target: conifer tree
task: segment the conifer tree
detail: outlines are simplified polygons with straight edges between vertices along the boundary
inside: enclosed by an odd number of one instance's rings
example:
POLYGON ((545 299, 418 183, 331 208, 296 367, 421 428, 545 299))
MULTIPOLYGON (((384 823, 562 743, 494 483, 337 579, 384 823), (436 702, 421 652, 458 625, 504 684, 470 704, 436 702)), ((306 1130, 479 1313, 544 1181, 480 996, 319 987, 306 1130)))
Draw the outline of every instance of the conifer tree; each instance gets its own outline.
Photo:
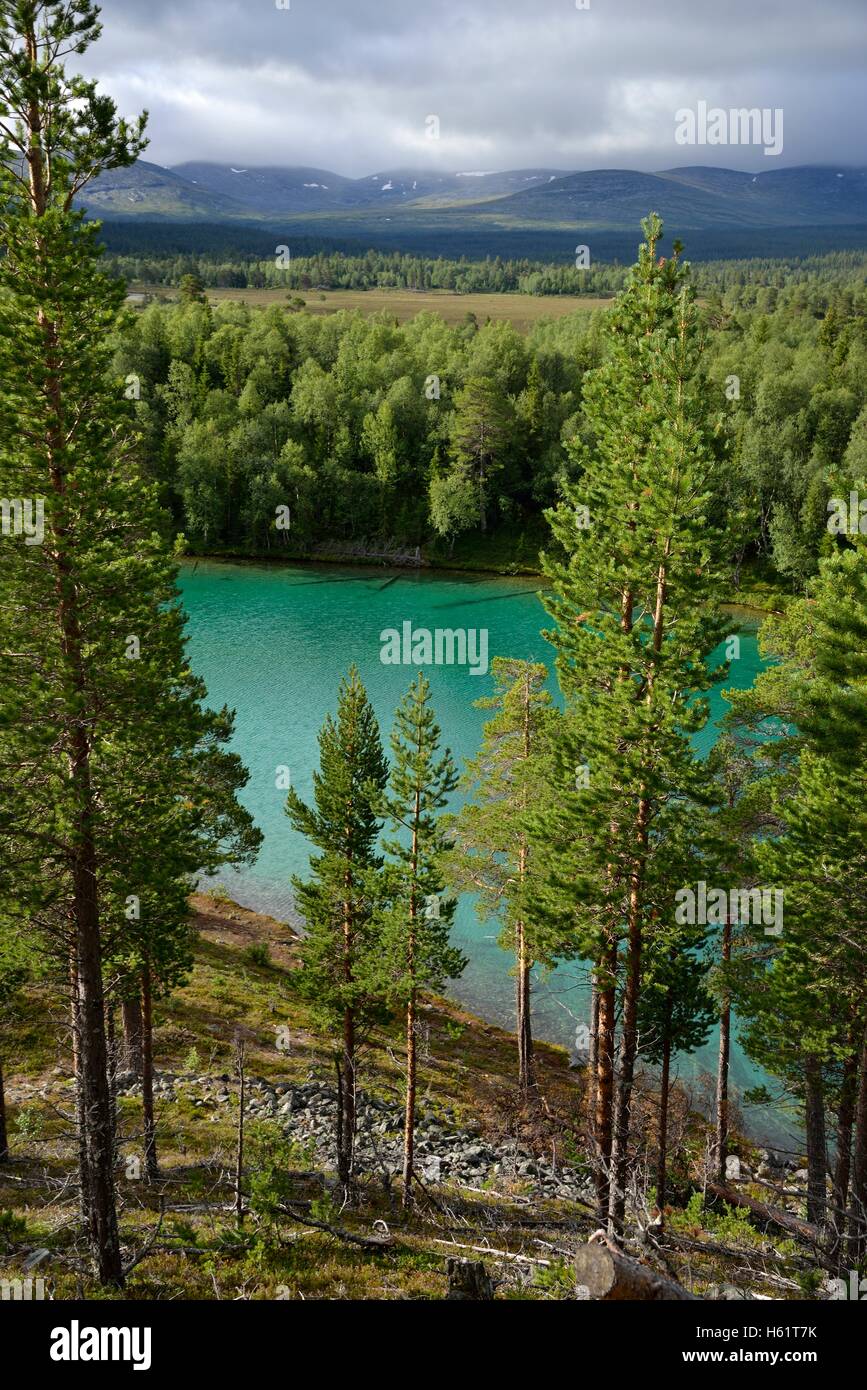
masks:
POLYGON ((518 1083, 521 1096, 527 1100, 534 1084, 531 976, 536 962, 552 962, 556 943, 534 918, 528 901, 535 868, 530 845, 530 817, 543 783, 542 762, 556 715, 546 685, 548 673, 543 665, 497 657, 492 662, 495 695, 476 702, 476 707, 496 712, 486 725, 479 754, 468 763, 461 783, 469 792, 469 799, 448 825, 453 846, 445 862, 449 882, 457 889, 477 894, 476 908, 483 921, 493 916, 502 921, 501 946, 515 954, 516 1030, 518 1045, 518 1083))
POLYGON ((4 607, 15 619, 3 627, 5 720, 15 752, 8 763, 35 773, 37 786, 54 774, 57 809, 51 814, 44 801, 38 823, 24 800, 23 777, 12 775, 10 805, 26 835, 28 865, 42 877, 43 835, 57 826, 69 868, 68 914, 73 922, 71 963, 85 1125, 81 1181, 89 1217, 91 1247, 102 1279, 123 1282, 113 1188, 97 884, 97 800, 93 782, 89 653, 95 634, 87 631, 85 585, 100 534, 111 533, 111 512, 103 513, 113 488, 107 477, 119 449, 114 434, 120 411, 103 380, 106 363, 102 340, 117 313, 121 291, 98 274, 95 232, 72 213, 73 198, 98 172, 131 164, 142 147, 140 132, 116 121, 114 104, 91 84, 64 77, 62 55, 83 51, 99 32, 96 8, 85 0, 49 5, 20 0, 0 6, 0 227, 5 253, 0 269, 0 436, 2 493, 44 508, 45 545, 2 544, 4 607), (29 616, 43 613, 55 610, 49 642, 38 640, 29 616), (62 772, 49 751, 55 737, 65 766, 62 772), (84 549, 90 550, 90 566, 79 561, 84 549), (40 714, 45 721, 41 738, 35 726, 40 714))
MULTIPOLYGON (((93 83, 65 75, 63 57, 83 53, 100 32, 97 8, 86 0, 53 3, 7 0, 0 4, 0 226, 5 254, 0 264, 0 493, 38 504, 41 534, 0 539, 0 767, 8 796, 1 812, 3 916, 68 979, 73 1058, 77 1084, 81 1199, 93 1261, 103 1284, 124 1283, 113 1179, 114 1125, 107 1057, 104 967, 122 945, 129 921, 118 906, 154 885, 154 863, 188 874, 220 854, 203 843, 228 831, 236 816, 252 836, 250 819, 199 775, 208 762, 215 776, 232 720, 204 708, 204 688, 187 666, 172 554, 162 539, 157 493, 142 475, 124 386, 110 377, 111 336, 124 298, 124 286, 101 270, 97 227, 74 208, 76 196, 101 171, 131 165, 143 148, 144 118, 131 128, 93 83)), ((216 779, 242 786, 245 775, 231 758, 216 779)))
POLYGON ((861 543, 823 561, 808 597, 762 627, 762 650, 775 661, 748 692, 730 692, 732 725, 740 739, 765 737, 758 752, 767 767, 760 784, 774 819, 774 832, 761 835, 754 851, 765 881, 784 889, 783 936, 730 969, 739 1011, 747 1021, 744 1046, 805 1109, 808 1161, 808 1212, 817 1223, 828 1217, 832 1255, 842 1255, 848 1208, 852 1253, 863 1251, 867 1229, 867 992, 865 984, 863 939, 867 924, 860 884, 866 871, 864 791, 866 749, 862 716, 867 704, 867 673, 862 640, 867 627, 867 551, 861 543), (836 1111, 836 1147, 830 1209, 826 1211, 826 1112, 836 1111))
POLYGON ((403 1178, 403 1205, 410 1207, 413 1195, 418 1035, 418 1001, 420 990, 442 991, 447 980, 457 978, 466 966, 466 958, 448 942, 456 903, 445 897, 440 861, 446 844, 438 816, 458 782, 457 772, 448 748, 440 754, 441 735, 430 701, 430 685, 421 671, 398 708, 390 742, 392 758, 388 787, 379 807, 395 837, 383 845, 389 857, 378 889, 385 906, 380 929, 386 994, 405 1008, 406 1066, 403 1178))
POLYGON ((205 292, 205 284, 198 272, 193 272, 184 275, 181 279, 179 287, 179 296, 181 303, 207 302, 205 292))
POLYGON ((662 223, 654 214, 643 223, 646 238, 629 282, 602 328, 610 349, 602 366, 587 375, 584 386, 583 432, 570 450, 578 477, 564 487, 564 500, 549 517, 565 559, 547 556, 544 567, 554 590, 547 604, 558 625, 552 634, 567 712, 557 757, 561 783, 552 792, 536 838, 546 862, 545 900, 551 921, 571 920, 575 949, 594 963, 596 1189, 599 1218, 622 1228, 643 957, 650 921, 647 888, 649 860, 664 848, 655 825, 670 800, 687 810, 707 797, 705 778, 697 771, 689 740, 707 719, 707 704, 700 697, 712 681, 704 661, 723 633, 713 610, 722 540, 704 524, 714 494, 715 426, 700 371, 702 340, 697 313, 677 244, 671 259, 658 257, 662 223), (622 1007, 616 1093, 614 1086, 615 1019, 621 983, 622 1007), (572 783, 576 766, 588 769, 585 786, 572 783))
POLYGON ((456 486, 469 485, 475 497, 475 518, 482 533, 486 532, 488 523, 490 486, 503 465, 512 421, 511 405, 494 380, 477 376, 471 378, 456 397, 451 436, 454 481, 456 486))
MULTIPOLYGON (((760 753, 765 745, 745 748, 728 728, 720 736, 707 758, 707 771, 717 788, 717 809, 707 823, 708 838, 701 875, 722 889, 749 889, 759 884, 760 874, 754 851, 759 837, 777 833, 781 824, 769 800, 764 779, 768 770, 760 753)), ((756 940, 747 923, 741 923, 728 912, 718 930, 709 934, 711 965, 707 982, 719 1008, 719 1036, 715 1106, 715 1125, 711 1171, 720 1185, 726 1180, 730 1118, 730 1081, 733 1005, 729 983, 733 965, 742 953, 749 959, 756 955, 756 940)))
POLYGON ((307 935, 302 942, 299 987, 324 1025, 340 1035, 337 1063, 339 1097, 337 1145, 339 1177, 347 1200, 354 1198, 354 1149, 356 1124, 357 1054, 365 1027, 381 1014, 380 954, 373 917, 375 875, 383 863, 375 848, 381 823, 376 808, 389 776, 377 721, 356 667, 339 684, 337 717, 327 716, 319 735, 320 766, 314 777, 314 806, 306 805, 293 789, 288 793, 286 810, 294 828, 306 836, 322 853, 311 856, 311 878, 292 877, 307 935))
MULTIPOLYGON (((852 1150, 863 1153, 867 1134, 854 1132, 859 1074, 863 1073, 867 1032, 867 982, 865 978, 867 918, 861 886, 867 869, 867 809, 865 805, 863 765, 845 771, 806 749, 800 760, 797 795, 785 807, 785 833, 758 846, 757 855, 767 883, 784 885, 785 906, 784 933, 770 971, 762 972, 760 1018, 774 1007, 776 1026, 785 1018, 798 1040, 800 1065, 796 1093, 804 1094, 806 1058, 822 1057, 830 1069, 826 1096, 836 1091, 837 1131, 830 1217, 832 1254, 841 1253, 849 1206, 852 1150)), ((854 1250, 863 1249, 867 1235, 867 1211, 863 1187, 854 1202, 849 1225, 854 1250)), ((776 1072, 780 1061, 768 1056, 769 1070, 776 1072)))
POLYGON ((691 941, 663 935, 655 939, 649 950, 638 1014, 642 1054, 645 1060, 660 1067, 660 1101, 656 1180, 656 1203, 663 1221, 667 1197, 668 1118, 672 1061, 677 1052, 691 1053, 706 1043, 714 1018, 713 1001, 707 987, 707 962, 699 952, 703 943, 701 934, 691 941))

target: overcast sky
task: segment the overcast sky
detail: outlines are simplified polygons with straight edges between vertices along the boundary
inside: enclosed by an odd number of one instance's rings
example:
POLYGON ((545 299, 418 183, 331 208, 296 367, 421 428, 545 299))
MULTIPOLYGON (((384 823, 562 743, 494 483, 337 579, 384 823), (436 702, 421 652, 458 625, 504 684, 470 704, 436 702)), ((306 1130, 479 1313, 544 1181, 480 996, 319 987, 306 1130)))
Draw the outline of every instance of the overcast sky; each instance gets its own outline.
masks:
POLYGON ((82 62, 116 99, 122 114, 151 111, 149 159, 166 166, 195 158, 242 164, 310 165, 354 176, 402 166, 470 171, 543 166, 567 169, 626 167, 650 170, 694 162, 752 169, 813 162, 865 164, 864 133, 867 115, 867 0, 589 0, 589 9, 579 11, 574 0, 290 0, 291 9, 277 9, 278 0, 103 0, 104 36, 82 62), (751 146, 686 148, 675 143, 675 112, 704 100, 711 106, 783 108, 785 148, 776 159, 751 146), (428 138, 426 118, 439 117, 440 139, 428 138))

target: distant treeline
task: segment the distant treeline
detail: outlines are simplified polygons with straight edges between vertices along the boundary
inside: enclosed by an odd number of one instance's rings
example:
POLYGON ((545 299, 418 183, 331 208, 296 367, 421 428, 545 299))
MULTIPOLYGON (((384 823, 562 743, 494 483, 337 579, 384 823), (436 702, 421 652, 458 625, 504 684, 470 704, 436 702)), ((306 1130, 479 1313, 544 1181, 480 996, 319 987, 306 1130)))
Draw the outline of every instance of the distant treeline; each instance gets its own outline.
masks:
MULTIPOLYGON (((173 254, 109 254, 110 265, 123 279, 140 285, 178 286, 186 274, 197 274, 208 288, 283 288, 300 293, 321 289, 364 290, 382 288, 415 291, 443 290, 460 293, 512 292, 536 295, 613 296, 625 286, 627 268, 619 264, 599 264, 578 270, 575 265, 496 257, 480 260, 433 258, 404 253, 370 250, 357 256, 327 249, 299 255, 290 245, 289 265, 279 264, 275 246, 273 255, 240 257, 217 251, 199 255, 173 254)), ((867 252, 839 251, 824 255, 786 260, 762 259, 699 262, 694 269, 694 282, 701 291, 751 285, 779 289, 795 284, 825 287, 830 294, 867 270, 867 252)))
MULTIPOLYGON (((594 266, 630 265, 638 245, 637 229, 618 229, 506 224, 495 227, 452 208, 446 214, 385 219, 335 214, 313 218, 195 222, 134 216, 102 220, 101 239, 112 255, 146 260, 181 257, 249 266, 261 261, 274 261, 276 246, 289 244, 293 258, 340 252, 348 258, 363 260, 369 249, 385 256, 408 256, 435 261, 482 263, 498 256, 504 261, 527 262, 534 267, 574 267, 577 244, 589 244, 594 266)), ((758 258, 791 264, 843 251, 863 257, 867 235, 864 225, 782 228, 694 228, 681 232, 691 263, 758 258)), ((674 231, 663 239, 661 254, 670 255, 674 231)))

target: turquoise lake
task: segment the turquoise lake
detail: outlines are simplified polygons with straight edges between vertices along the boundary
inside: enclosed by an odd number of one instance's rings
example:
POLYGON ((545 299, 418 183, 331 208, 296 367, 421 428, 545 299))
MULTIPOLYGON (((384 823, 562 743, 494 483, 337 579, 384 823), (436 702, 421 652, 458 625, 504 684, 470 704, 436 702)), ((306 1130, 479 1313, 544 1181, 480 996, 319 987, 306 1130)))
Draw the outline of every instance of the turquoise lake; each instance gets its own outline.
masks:
MULTIPOLYGON (((234 745, 251 774, 243 799, 265 835, 261 855, 253 868, 221 874, 222 885, 239 903, 286 921, 294 921, 290 875, 306 872, 310 845, 292 829, 283 811, 285 792, 277 788, 277 768, 289 767, 294 788, 309 799, 317 760, 317 735, 325 715, 335 707, 338 682, 353 662, 358 666, 387 739, 394 711, 414 675, 414 667, 382 664, 380 634, 410 621, 415 629, 487 629, 490 654, 553 664, 553 650, 540 633, 549 622, 538 596, 538 580, 423 572, 197 561, 183 565, 179 584, 187 613, 191 663, 206 682, 212 706, 227 704, 237 712, 234 745)), ((450 991, 477 1014, 511 1029, 513 1023, 513 987, 508 956, 496 946, 497 923, 480 924, 469 901, 460 903, 454 936, 471 963, 450 991)), ((487 714, 472 707, 474 701, 491 693, 491 678, 454 664, 426 670, 444 739, 458 760, 475 754, 487 714)), ((536 983, 533 1006, 536 1035, 573 1048, 576 1026, 588 1018, 589 988, 584 967, 566 964, 536 983)), ((727 686, 750 687, 760 666, 755 631, 743 630, 740 655, 732 664, 727 686)), ((715 1076, 717 1039, 714 1034, 705 1050, 679 1061, 678 1074, 701 1096, 704 1074, 715 1076)), ((761 1140, 783 1144, 794 1132, 778 1112, 752 1109, 745 1117, 749 1130, 761 1140)), ((736 1093, 756 1083, 760 1075, 734 1044, 731 1080, 736 1093)), ((718 689, 712 699, 712 720, 719 719, 727 707, 718 689)), ((702 752, 712 745, 716 731, 709 724, 696 743, 702 752)))

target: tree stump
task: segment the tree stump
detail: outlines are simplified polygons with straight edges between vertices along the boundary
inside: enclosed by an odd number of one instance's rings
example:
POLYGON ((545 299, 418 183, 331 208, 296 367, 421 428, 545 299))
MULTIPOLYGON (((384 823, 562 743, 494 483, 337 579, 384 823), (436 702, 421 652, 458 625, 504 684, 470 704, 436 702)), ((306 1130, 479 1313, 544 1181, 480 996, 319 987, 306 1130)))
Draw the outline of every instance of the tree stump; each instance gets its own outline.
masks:
POLYGON ((493 1283, 483 1263, 459 1258, 449 1258, 447 1262, 447 1272, 449 1284, 448 1300, 475 1301, 490 1301, 495 1296, 493 1283))
POLYGON ((615 1251, 611 1247, 592 1242, 578 1250, 575 1262, 576 1282, 584 1297, 604 1301, 626 1300, 655 1301, 692 1300, 696 1297, 678 1284, 644 1265, 615 1251))

